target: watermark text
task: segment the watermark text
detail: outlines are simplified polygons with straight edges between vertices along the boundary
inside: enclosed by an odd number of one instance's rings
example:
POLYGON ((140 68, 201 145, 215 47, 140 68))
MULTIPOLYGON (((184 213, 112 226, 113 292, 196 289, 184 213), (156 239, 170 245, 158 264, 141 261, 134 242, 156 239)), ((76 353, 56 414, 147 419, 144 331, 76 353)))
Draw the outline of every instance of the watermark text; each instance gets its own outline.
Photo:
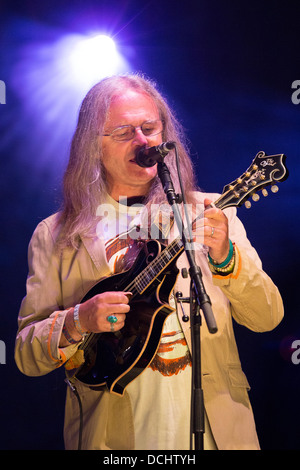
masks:
MULTIPOLYGON (((133 240, 146 239, 150 239, 154 240, 161 239, 165 240, 180 237, 184 234, 187 241, 186 249, 194 249, 194 242, 199 243, 204 243, 203 204, 186 204, 181 209, 182 212, 176 221, 171 208, 169 204, 152 204, 148 207, 141 204, 138 204, 127 207, 127 204, 119 204, 122 210, 116 210, 116 207, 110 203, 99 204, 95 215, 99 218, 96 231, 98 237, 105 241, 114 239, 116 236, 120 240, 125 240, 129 238, 133 240), (187 219, 191 229, 187 231, 187 219)), ((127 198, 122 196, 119 199, 123 201, 127 198)))
POLYGON ((4 81, 2 80, 0 80, 0 104, 6 104, 6 86, 4 81))
POLYGON ((294 350, 291 356, 291 360, 294 365, 296 365, 300 364, 300 340, 294 340, 291 346, 292 350, 294 350))
POLYGON ((294 80, 291 86, 291 88, 295 90, 292 94, 291 97, 291 99, 293 104, 298 105, 300 102, 300 80, 294 80))
POLYGON ((6 364, 6 346, 4 341, 0 340, 0 364, 6 364))
POLYGON ((196 454, 190 453, 184 453, 168 454, 158 453, 148 454, 143 453, 141 457, 139 453, 137 456, 122 456, 114 454, 110 454, 103 457, 103 464, 107 465, 125 465, 133 468, 139 463, 151 465, 153 464, 158 465, 166 465, 170 464, 177 465, 182 464, 187 465, 185 464, 196 465, 196 454))

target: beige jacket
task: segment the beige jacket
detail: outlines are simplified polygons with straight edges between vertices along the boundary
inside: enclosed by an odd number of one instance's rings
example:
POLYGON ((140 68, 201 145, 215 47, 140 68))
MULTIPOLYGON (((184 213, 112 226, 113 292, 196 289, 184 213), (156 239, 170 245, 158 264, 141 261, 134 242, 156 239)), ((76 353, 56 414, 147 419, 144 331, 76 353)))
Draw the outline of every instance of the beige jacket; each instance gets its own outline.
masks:
MULTIPOLYGON (((255 332, 269 331, 278 325, 284 315, 282 301, 276 286, 263 270, 257 254, 249 242, 242 224, 236 216, 236 209, 230 208, 225 210, 229 220, 231 241, 236 243, 237 258, 234 272, 227 276, 216 275, 210 270, 205 253, 199 253, 196 259, 202 270, 204 284, 211 301, 218 328, 217 334, 209 334, 204 318, 201 329, 202 383, 206 411, 218 449, 258 449, 259 445, 252 411, 248 396, 249 385, 242 370, 233 331, 232 318, 255 332)), ((29 247, 29 272, 27 282, 27 294, 22 303, 19 314, 19 328, 16 341, 15 354, 16 363, 23 373, 30 376, 44 375, 65 364, 75 353, 78 346, 73 345, 60 349, 58 345, 67 309, 79 302, 98 279, 110 274, 106 259, 104 245, 98 238, 93 239, 83 238, 79 250, 68 249, 60 256, 54 252, 54 244, 58 234, 55 224, 56 214, 39 223, 33 235, 29 247)), ((82 447, 88 449, 134 449, 134 439, 133 420, 130 400, 126 390, 123 397, 108 393, 91 390, 81 383, 77 383, 77 389, 82 401, 84 415, 82 447)), ((67 449, 77 449, 79 423, 79 409, 76 397, 68 387, 65 414, 65 444, 67 449)), ((179 274, 176 286, 186 297, 189 293, 189 281, 179 274)), ((179 315, 187 342, 190 348, 190 323, 183 323, 179 315)), ((186 255, 182 254, 177 263, 179 268, 187 266, 186 255)), ((203 194, 198 195, 203 202, 203 194)))

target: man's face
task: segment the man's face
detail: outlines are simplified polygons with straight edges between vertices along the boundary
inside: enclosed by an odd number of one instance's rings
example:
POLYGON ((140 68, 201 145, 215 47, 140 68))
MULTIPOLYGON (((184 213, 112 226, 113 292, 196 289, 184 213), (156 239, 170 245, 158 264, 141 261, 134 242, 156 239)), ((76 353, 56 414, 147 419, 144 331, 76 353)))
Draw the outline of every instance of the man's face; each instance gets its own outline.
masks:
MULTIPOLYGON (((143 168, 137 165, 134 160, 137 151, 145 145, 148 147, 155 146, 162 142, 162 134, 145 137, 140 128, 135 130, 134 136, 130 141, 117 142, 110 136, 104 136, 102 145, 103 151, 103 156, 102 161, 105 168, 108 185, 109 194, 117 201, 120 195, 129 197, 146 195, 157 172, 156 165, 149 168, 143 168)), ((109 133, 121 126, 127 125, 140 126, 146 121, 151 121, 160 119, 157 107, 152 99, 147 95, 143 93, 139 93, 131 89, 127 89, 118 96, 113 99, 108 114, 104 129, 105 133, 109 133)))

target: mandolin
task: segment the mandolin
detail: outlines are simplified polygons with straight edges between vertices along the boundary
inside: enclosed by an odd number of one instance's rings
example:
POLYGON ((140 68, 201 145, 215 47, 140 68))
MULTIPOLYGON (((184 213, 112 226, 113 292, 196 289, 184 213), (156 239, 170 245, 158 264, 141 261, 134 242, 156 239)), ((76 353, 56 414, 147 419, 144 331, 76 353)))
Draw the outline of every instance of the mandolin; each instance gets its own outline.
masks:
MULTIPOLYGON (((184 250, 183 242, 179 236, 166 246, 155 240, 149 240, 139 241, 140 245, 133 265, 126 271, 112 275, 97 282, 88 292, 81 301, 82 303, 100 293, 113 290, 131 292, 130 310, 127 315, 124 327, 119 332, 89 333, 79 347, 84 352, 84 362, 78 369, 66 372, 70 378, 75 378, 95 390, 105 389, 118 395, 123 395, 127 385, 144 371, 156 354, 160 341, 165 320, 174 310, 169 303, 170 295, 174 287, 179 271, 175 263, 184 250)), ((278 188, 277 183, 285 180, 288 176, 288 171, 285 165, 286 156, 282 154, 267 156, 262 151, 257 154, 249 168, 241 176, 224 187, 221 196, 213 203, 218 208, 223 209, 233 206, 239 207, 244 204, 249 207, 251 196, 255 202, 260 196, 256 193, 261 190, 263 195, 267 195, 266 187, 270 186, 273 192, 277 192, 278 188)))

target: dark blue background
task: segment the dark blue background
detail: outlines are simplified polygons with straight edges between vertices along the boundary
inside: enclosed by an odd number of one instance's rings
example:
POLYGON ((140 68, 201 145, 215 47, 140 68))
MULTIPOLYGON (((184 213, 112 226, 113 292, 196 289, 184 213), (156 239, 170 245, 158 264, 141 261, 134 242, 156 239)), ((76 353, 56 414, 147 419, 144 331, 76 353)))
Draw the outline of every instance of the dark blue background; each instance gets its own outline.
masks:
POLYGON ((52 96, 55 106, 62 100, 53 83, 47 85, 47 77, 39 75, 33 51, 38 44, 50 44, 68 33, 84 33, 91 28, 113 32, 133 70, 142 71, 157 81, 185 127, 190 140, 200 186, 207 191, 221 191, 223 186, 244 172, 258 151, 263 150, 268 154, 286 153, 290 178, 280 185, 279 193, 262 199, 249 210, 240 207, 239 215, 244 223, 250 239, 259 252, 265 269, 279 287, 285 303, 285 319, 273 332, 257 334, 236 325, 236 335, 244 369, 253 388, 250 393, 262 449, 300 449, 299 419, 300 367, 291 362, 291 346, 293 339, 300 339, 300 326, 298 293, 299 285, 299 137, 300 106, 292 103, 292 82, 300 79, 300 35, 299 28, 300 6, 298 1, 242 1, 238 0, 148 1, 33 1, 1 1, 0 10, 0 79, 6 82, 6 105, 0 105, 1 217, 1 253, 0 339, 6 343, 6 364, 0 365, 1 388, 0 395, 0 449, 63 449, 62 433, 65 389, 62 370, 41 378, 29 378, 22 375, 15 366, 13 354, 18 309, 24 293, 27 270, 27 248, 32 232, 39 221, 58 209, 60 199, 60 182, 67 158, 67 150, 75 118, 74 109, 64 107, 57 111, 59 118, 51 120, 51 101, 40 102, 40 96, 52 96), (29 81, 31 71, 35 81, 29 81))

